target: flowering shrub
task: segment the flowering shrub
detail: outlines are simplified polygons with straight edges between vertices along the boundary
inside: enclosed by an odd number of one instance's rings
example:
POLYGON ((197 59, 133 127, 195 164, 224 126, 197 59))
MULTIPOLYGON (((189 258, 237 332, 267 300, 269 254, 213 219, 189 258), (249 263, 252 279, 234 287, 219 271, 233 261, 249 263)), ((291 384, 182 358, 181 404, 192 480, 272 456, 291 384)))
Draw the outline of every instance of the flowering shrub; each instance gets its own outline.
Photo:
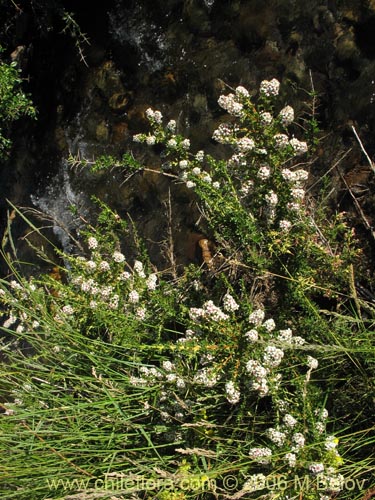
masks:
MULTIPOLYGON (((37 408, 38 417, 45 421, 43 435, 58 452, 54 459, 60 460, 60 453, 74 454, 74 472, 85 467, 85 452, 78 451, 94 430, 108 427, 107 418, 114 430, 111 472, 128 470, 123 461, 127 450, 132 450, 132 462, 142 464, 148 456, 152 463, 159 454, 171 456, 162 466, 171 473, 187 462, 191 468, 202 460, 199 450, 210 450, 212 462, 223 463, 223 468, 212 475, 219 492, 223 473, 229 466, 227 452, 236 449, 236 469, 242 473, 237 488, 248 491, 255 474, 310 474, 328 474, 327 492, 339 491, 340 475, 336 469, 342 460, 337 451, 335 437, 326 433, 327 412, 322 406, 316 388, 310 393, 310 375, 318 366, 318 361, 305 352, 314 350, 304 339, 288 329, 278 330, 273 318, 265 319, 265 310, 257 308, 248 314, 252 304, 239 304, 228 291, 223 297, 221 306, 208 299, 199 307, 192 307, 184 285, 173 288, 139 261, 129 264, 120 250, 108 245, 102 249, 96 236, 92 233, 87 240, 89 258, 66 256, 69 270, 65 281, 57 281, 49 276, 1 283, 0 299, 8 314, 2 328, 13 338, 4 350, 11 366, 30 366, 19 373, 16 380, 9 376, 5 385, 10 397, 5 413, 9 424, 23 421, 24 431, 31 431, 35 414, 29 414, 29 408, 37 408), (53 436, 60 431, 60 418, 74 418, 82 435, 68 426, 73 435, 55 444, 53 436), (95 420, 91 423, 80 419, 77 412, 88 405, 95 420), (147 436, 129 437, 140 424, 147 429, 147 436), (179 328, 168 333, 167 324, 172 318, 179 328), (32 353, 25 346, 25 342, 32 347, 32 353), (76 400, 78 409, 70 407, 76 400)), ((295 486, 292 480, 284 493, 289 495, 295 486)), ((99 473, 96 465, 88 471, 92 476, 99 473)))
MULTIPOLYGON (((168 162, 162 166, 194 192, 205 208, 206 224, 223 254, 234 246, 241 277, 224 267, 189 268, 172 283, 161 270, 155 269, 140 248, 135 260, 126 254, 131 235, 125 223, 107 207, 103 207, 96 226, 82 232, 84 252, 80 255, 59 254, 65 265, 56 274, 24 278, 10 262, 14 277, 0 282, 4 366, 2 370, 2 442, 12 453, 0 457, 1 465, 7 472, 3 483, 9 498, 59 498, 67 493, 65 479, 79 481, 67 489, 87 498, 113 498, 114 481, 122 480, 115 497, 176 499, 199 498, 261 498, 327 500, 338 493, 346 496, 343 459, 328 415, 327 395, 318 377, 323 378, 326 353, 343 355, 339 345, 328 345, 326 334, 332 327, 304 292, 314 284, 310 279, 319 274, 319 266, 324 263, 324 271, 349 265, 351 240, 339 241, 333 253, 305 203, 305 185, 308 175, 300 162, 307 153, 307 144, 288 133, 295 114, 289 105, 275 112, 279 81, 262 81, 256 107, 246 89, 240 86, 231 94, 219 97, 219 103, 230 115, 230 121, 219 124, 212 136, 231 150, 226 159, 216 159, 202 151, 192 154, 189 140, 176 132, 176 121, 170 120, 164 128, 162 114, 149 108, 146 113, 153 132, 134 137, 139 142, 164 145, 168 162), (266 295, 251 293, 254 283, 278 265, 296 282, 293 302, 278 298, 283 307, 274 307, 266 295), (306 326, 312 316, 321 329, 321 343, 306 326), (131 488, 123 486, 122 479, 133 481, 131 488), (312 311, 309 317, 305 312, 306 302, 312 311), (236 482, 229 490, 228 477, 236 482)), ((346 228, 333 224, 332 233, 346 235, 346 228)))
MULTIPOLYGON (((330 289, 341 288, 347 284, 347 269, 356 253, 350 233, 342 222, 341 229, 342 243, 337 247, 338 239, 335 233, 335 252, 330 244, 330 235, 317 225, 307 204, 305 189, 308 178, 308 147, 306 142, 299 139, 289 132, 295 118, 293 108, 288 105, 278 110, 276 99, 279 92, 279 81, 261 81, 257 103, 250 95, 247 89, 239 85, 231 94, 219 96, 218 104, 230 115, 227 120, 220 123, 213 133, 213 140, 228 147, 229 154, 223 159, 216 159, 203 151, 191 152, 190 140, 177 133, 176 120, 171 120, 164 126, 162 113, 148 108, 146 115, 151 127, 151 133, 134 135, 134 141, 151 145, 159 144, 165 147, 163 155, 166 159, 160 170, 174 173, 178 181, 185 183, 187 188, 194 191, 203 205, 207 228, 223 254, 237 254, 240 261, 254 269, 257 276, 265 271, 284 276, 299 276, 298 282, 290 282, 288 287, 298 290, 305 276, 309 283, 308 287, 316 285, 315 292, 322 286, 330 289), (318 269, 324 266, 324 275, 320 277, 318 269)), ((337 232, 340 224, 334 224, 337 232)))

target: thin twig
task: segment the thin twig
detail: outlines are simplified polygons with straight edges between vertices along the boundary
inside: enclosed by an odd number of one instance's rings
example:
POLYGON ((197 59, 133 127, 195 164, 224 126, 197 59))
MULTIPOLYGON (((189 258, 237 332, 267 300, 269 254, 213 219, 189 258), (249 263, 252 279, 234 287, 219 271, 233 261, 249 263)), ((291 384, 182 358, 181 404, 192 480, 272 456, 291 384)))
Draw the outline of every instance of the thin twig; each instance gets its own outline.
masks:
POLYGON ((165 203, 167 209, 168 229, 167 227, 168 237, 168 242, 167 255, 171 265, 171 270, 173 278, 177 280, 177 266, 175 256, 174 241, 172 228, 173 218, 172 210, 171 195, 170 188, 168 191, 168 199, 165 203))
POLYGON ((366 157, 367 160, 373 172, 375 173, 375 168, 374 163, 373 163, 364 147, 362 142, 354 126, 352 126, 352 129, 355 136, 359 144, 362 151, 366 157))

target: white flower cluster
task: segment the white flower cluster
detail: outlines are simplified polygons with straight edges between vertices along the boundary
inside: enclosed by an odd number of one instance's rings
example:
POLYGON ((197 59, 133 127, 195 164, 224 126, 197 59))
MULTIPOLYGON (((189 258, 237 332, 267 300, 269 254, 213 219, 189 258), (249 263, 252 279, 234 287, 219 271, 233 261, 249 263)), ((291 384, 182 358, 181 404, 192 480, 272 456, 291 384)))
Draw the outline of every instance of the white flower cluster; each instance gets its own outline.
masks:
POLYGON ((284 459, 288 464, 289 467, 293 468, 297 465, 296 464, 297 459, 295 453, 288 452, 288 453, 284 455, 284 459))
POLYGON ((218 104, 231 115, 238 117, 243 117, 243 105, 241 102, 241 94, 236 95, 231 93, 227 95, 221 95, 218 100, 218 104))
POLYGON ((319 474, 323 472, 324 470, 324 465, 321 463, 311 463, 308 468, 309 468, 309 471, 313 474, 319 474))
POLYGON ((239 309, 239 305, 238 304, 232 296, 228 293, 224 296, 223 301, 223 306, 224 310, 229 312, 233 312, 239 309))
POLYGON ((193 382, 199 385, 202 385, 208 388, 211 388, 215 386, 219 379, 219 376, 217 372, 214 368, 205 367, 200 369, 196 372, 196 373, 193 379, 193 382))
POLYGON ((279 118, 281 122, 284 126, 288 126, 289 125, 293 122, 294 118, 294 111, 292 107, 288 105, 289 106, 286 106, 281 110, 279 114, 279 118))
POLYGON ((266 465, 270 463, 272 456, 272 452, 269 448, 263 447, 264 448, 258 447, 254 447, 256 448, 251 448, 249 451, 249 456, 257 463, 262 465, 266 465))
POLYGON ((62 307, 62 310, 61 308, 63 314, 68 315, 72 315, 74 314, 74 310, 72 306, 70 305, 66 305, 62 307))
POLYGON ((269 112, 264 111, 259 114, 260 121, 262 125, 266 126, 270 125, 273 121, 273 117, 271 113, 269 112))
POLYGON ((281 362, 284 356, 284 351, 274 346, 270 345, 265 348, 265 351, 263 357, 263 362, 266 367, 272 368, 276 368, 281 362))
POLYGON ((287 438, 287 434, 284 432, 277 429, 271 428, 270 428, 266 430, 266 434, 267 436, 276 446, 281 447, 285 442, 287 438))
POLYGON ((300 141, 296 138, 292 138, 289 142, 290 146, 291 145, 296 156, 302 155, 308 151, 307 143, 302 141, 300 141))
POLYGON ((278 149, 285 149, 289 144, 289 139, 287 135, 286 134, 278 133, 280 134, 275 134, 275 136, 273 138, 275 143, 275 147, 278 149))
POLYGON ((293 452, 298 453, 305 445, 305 438, 303 434, 298 432, 292 435, 292 443, 293 441, 294 445, 292 449, 293 452))
POLYGON ((273 79, 269 81, 267 80, 263 80, 260 85, 260 93, 268 97, 275 96, 279 95, 280 83, 276 78, 273 78, 273 79))
POLYGON ((238 139, 236 143, 236 147, 241 153, 245 153, 254 149, 255 145, 255 144, 254 140, 248 137, 243 137, 239 139, 238 139))
POLYGON ((265 313, 263 309, 256 309, 256 310, 252 312, 249 316, 248 320, 250 324, 253 324, 257 326, 261 325, 265 316, 265 313))
POLYGON ((310 369, 316 369, 318 366, 318 361, 317 359, 310 356, 307 356, 307 363, 310 369))
POLYGON ((262 180, 265 180, 269 178, 271 174, 271 170, 269 166, 267 165, 263 165, 261 166, 260 166, 257 173, 257 177, 262 180))
POLYGON ((273 208, 277 205, 278 201, 278 197, 276 193, 275 192, 271 190, 270 192, 265 195, 265 199, 268 205, 273 208))
POLYGON ((248 331, 244 334, 244 336, 249 342, 254 343, 252 342, 257 342, 259 338, 259 335, 256 329, 252 329, 248 331))
POLYGON ((212 138, 221 144, 231 144, 235 139, 235 131, 236 131, 233 127, 226 123, 221 123, 218 127, 213 133, 212 138))
POLYGON ((96 238, 94 237, 89 237, 88 242, 87 241, 89 250, 93 250, 97 248, 98 246, 98 242, 96 238))
POLYGON ((160 124, 162 123, 162 119, 163 117, 161 112, 157 110, 153 110, 152 108, 148 108, 146 111, 146 115, 147 119, 151 122, 156 122, 154 123, 160 124))
POLYGON ((226 314, 210 300, 204 303, 202 308, 190 308, 189 313, 190 318, 194 321, 198 321, 201 319, 206 319, 218 322, 227 320, 229 316, 226 314))
POLYGON ((258 392, 260 397, 263 397, 267 395, 269 391, 267 376, 269 374, 269 370, 256 360, 249 360, 246 365, 246 369, 249 374, 253 379, 250 384, 250 389, 258 392))
POLYGON ((238 403, 239 402, 241 393, 240 392, 235 386, 234 382, 230 381, 225 384, 226 397, 229 403, 234 404, 238 403))

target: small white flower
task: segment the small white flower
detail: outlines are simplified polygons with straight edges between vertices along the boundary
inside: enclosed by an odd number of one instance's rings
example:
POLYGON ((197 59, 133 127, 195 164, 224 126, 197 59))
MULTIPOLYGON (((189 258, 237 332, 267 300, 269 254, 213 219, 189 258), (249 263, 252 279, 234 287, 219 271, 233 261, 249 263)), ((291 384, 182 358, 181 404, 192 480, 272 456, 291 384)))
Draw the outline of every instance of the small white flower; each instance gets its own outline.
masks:
POLYGON ((81 290, 84 292, 90 292, 92 287, 94 284, 94 280, 90 278, 86 281, 83 281, 80 286, 81 290))
POLYGON ((276 206, 278 202, 278 198, 277 194, 273 191, 272 190, 264 196, 267 203, 270 207, 274 207, 276 206))
POLYGON ((139 276, 144 277, 145 277, 145 275, 143 269, 143 263, 141 261, 137 260, 135 260, 133 268, 134 268, 134 270, 139 276))
POLYGON ((88 240, 88 248, 91 250, 93 250, 97 248, 98 246, 98 242, 96 238, 94 237, 90 237, 88 240))
POLYGON ((177 141, 173 138, 172 138, 167 141, 167 146, 173 149, 174 147, 175 149, 177 145, 177 141))
POLYGON ((288 105, 288 106, 285 107, 280 111, 279 116, 280 119, 282 124, 286 126, 290 125, 293 122, 294 118, 294 111, 292 107, 288 105))
POLYGON ((204 158, 204 151, 201 150, 196 153, 195 157, 197 161, 202 162, 204 158))
POLYGON ((21 290, 22 288, 22 286, 17 281, 13 280, 10 283, 10 287, 15 290, 21 290))
POLYGON ((231 312, 233 312, 239 309, 239 306, 233 297, 228 293, 224 296, 223 300, 223 304, 224 310, 231 312))
POLYGON ((244 334, 244 335, 246 339, 250 342, 257 342, 259 338, 259 335, 257 331, 258 330, 252 329, 248 331, 244 334))
POLYGON ((324 420, 326 420, 327 419, 329 414, 328 413, 328 409, 327 411, 324 407, 322 410, 318 409, 315 410, 314 414, 324 420))
POLYGON ((272 455, 272 451, 268 448, 251 448, 249 451, 249 455, 253 460, 262 465, 264 465, 268 464, 271 460, 272 455))
POLYGON ((176 384, 177 388, 182 389, 184 389, 186 387, 186 383, 185 382, 181 377, 177 377, 176 382, 176 384))
POLYGON ((130 279, 131 275, 131 273, 127 271, 125 271, 121 273, 118 278, 121 281, 126 281, 130 279))
POLYGON ((270 332, 274 330, 276 325, 275 326, 275 321, 271 318, 267 320, 261 325, 267 330, 265 331, 270 332))
POLYGON ((257 309, 250 314, 248 319, 249 323, 257 325, 257 326, 261 324, 264 318, 265 314, 264 310, 260 309, 257 309))
POLYGON ((157 279, 157 275, 155 274, 150 274, 147 279, 146 281, 146 285, 149 291, 150 290, 154 290, 156 289, 157 279))
POLYGON ((248 98, 250 94, 249 93, 247 89, 242 86, 238 86, 235 90, 235 92, 238 97, 247 98, 248 98))
POLYGON ((67 315, 71 315, 75 312, 74 311, 73 307, 69 305, 66 305, 62 307, 62 312, 67 315))
POLYGON ((195 187, 196 185, 197 184, 192 181, 188 180, 186 183, 186 187, 189 189, 191 189, 195 187))
POLYGON ((295 188, 291 189, 291 195, 294 199, 298 201, 302 201, 304 198, 305 194, 305 190, 301 188, 295 188))
POLYGON ((8 319, 4 321, 3 326, 3 327, 7 329, 8 328, 14 324, 17 320, 17 318, 12 315, 10 315, 8 319))
POLYGON ((228 382, 227 382, 225 387, 226 393, 226 397, 229 403, 234 404, 238 403, 240 399, 240 395, 241 395, 239 390, 235 388, 234 382, 230 381, 228 382))
POLYGON ((135 134, 133 137, 133 142, 139 143, 143 142, 144 138, 144 135, 142 134, 135 134))
POLYGON ((148 135, 146 138, 146 144, 150 146, 155 144, 156 140, 155 136, 153 135, 148 135))
POLYGON ((137 318, 138 319, 142 321, 144 320, 146 316, 146 312, 147 312, 145 308, 137 308, 135 314, 137 318))
POLYGON ((186 160, 182 160, 179 162, 179 166, 181 169, 185 169, 188 168, 189 164, 190 163, 186 160))
POLYGON ((190 147, 190 140, 188 139, 184 139, 181 143, 182 148, 185 149, 189 149, 190 147))
POLYGON ((271 124, 273 120, 272 114, 268 112, 261 112, 260 115, 260 121, 262 125, 266 126, 271 124))
POLYGON ((212 183, 212 187, 216 189, 219 189, 220 187, 220 183, 217 181, 215 181, 212 183))
POLYGON ((316 369, 318 366, 318 361, 317 359, 310 356, 307 356, 307 363, 310 369, 316 369))
POLYGON ((275 147, 279 149, 284 149, 287 145, 288 147, 289 141, 288 136, 284 134, 277 134, 274 136, 275 146, 275 147))
POLYGON ((201 173, 201 169, 199 167, 195 167, 192 169, 192 173, 195 175, 199 175, 201 173))
POLYGON ((275 78, 274 77, 271 81, 265 80, 262 81, 260 85, 260 93, 264 94, 264 95, 269 97, 272 96, 276 96, 279 94, 280 82, 275 78))
POLYGON ((125 257, 121 252, 117 251, 116 250, 113 254, 112 259, 113 257, 114 262, 119 263, 121 263, 125 261, 125 257))
POLYGON ((154 119, 157 124, 161 124, 162 120, 163 117, 161 112, 157 110, 154 113, 154 119))
POLYGON ((245 180, 241 186, 240 191, 243 196, 247 196, 253 189, 254 185, 254 181, 252 180, 247 180, 246 182, 245 180))
POLYGON ((170 132, 175 133, 176 129, 176 121, 174 120, 170 120, 167 124, 166 128, 170 131, 170 132))
POLYGON ((93 272, 97 267, 97 265, 94 261, 90 260, 88 261, 87 261, 86 265, 89 272, 93 272))
POLYGON ((108 305, 109 308, 114 310, 118 308, 119 302, 119 295, 115 294, 110 299, 108 305))
POLYGON ((99 264, 99 269, 100 271, 104 271, 105 272, 110 270, 110 266, 108 262, 104 261, 101 261, 99 264))
POLYGON ((309 465, 309 471, 313 474, 318 474, 324 471, 324 465, 321 463, 313 463, 309 465))
POLYGON ((129 293, 128 299, 130 303, 135 304, 139 302, 139 293, 135 290, 134 290, 129 293))
POLYGON ((265 349, 263 359, 264 357, 264 365, 273 368, 277 367, 281 362, 284 356, 284 351, 274 346, 267 346, 265 349))
POLYGON ((335 436, 331 435, 327 436, 324 444, 325 448, 330 451, 334 450, 338 445, 338 440, 335 436))
POLYGON ((255 144, 254 140, 248 137, 244 137, 237 140, 236 146, 238 150, 239 151, 243 153, 250 151, 255 148, 255 144))
POLYGON ((287 232, 291 229, 292 225, 293 224, 289 221, 284 219, 282 220, 280 220, 279 225, 280 229, 285 232, 287 232))
POLYGON ((275 445, 279 447, 283 445, 286 439, 286 434, 283 432, 273 428, 266 429, 266 433, 268 437, 275 445))
POLYGON ((152 120, 154 117, 154 110, 152 108, 148 108, 145 113, 147 118, 150 120, 152 120))
POLYGON ((296 433, 292 435, 292 440, 295 445, 293 449, 295 450, 293 451, 299 451, 305 444, 305 437, 300 433, 296 433))
POLYGON ((291 467, 295 467, 296 463, 296 455, 293 453, 289 453, 285 454, 284 458, 287 462, 290 468, 291 467))
POLYGON ((175 367, 174 365, 171 361, 167 360, 165 360, 162 362, 162 366, 164 370, 168 372, 172 372, 172 369, 173 371, 175 367))
POLYGON ((297 420, 291 415, 290 414, 286 414, 283 419, 284 423, 287 427, 292 428, 297 424, 297 420))
POLYGON ((292 147, 296 156, 306 153, 308 149, 306 142, 299 141, 298 139, 294 138, 292 138, 289 142, 289 143, 292 147))
POLYGON ((270 177, 271 171, 269 166, 265 165, 264 165, 260 167, 257 173, 257 177, 261 179, 261 180, 265 180, 270 177))
POLYGON ((315 430, 319 433, 317 434, 322 434, 325 430, 325 424, 322 422, 317 422, 315 425, 315 430))

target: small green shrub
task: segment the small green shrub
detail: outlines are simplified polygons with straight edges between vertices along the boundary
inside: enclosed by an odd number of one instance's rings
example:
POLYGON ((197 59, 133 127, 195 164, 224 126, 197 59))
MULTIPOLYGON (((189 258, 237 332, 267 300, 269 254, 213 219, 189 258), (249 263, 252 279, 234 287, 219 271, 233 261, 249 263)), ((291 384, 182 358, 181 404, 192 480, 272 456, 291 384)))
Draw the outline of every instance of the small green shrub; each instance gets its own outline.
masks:
POLYGON ((0 61, 0 155, 3 156, 9 149, 11 145, 11 141, 8 136, 9 129, 11 124, 22 116, 28 116, 35 117, 36 112, 29 97, 25 94, 21 88, 22 80, 20 76, 20 71, 17 67, 17 63, 13 62, 9 64, 0 61))

